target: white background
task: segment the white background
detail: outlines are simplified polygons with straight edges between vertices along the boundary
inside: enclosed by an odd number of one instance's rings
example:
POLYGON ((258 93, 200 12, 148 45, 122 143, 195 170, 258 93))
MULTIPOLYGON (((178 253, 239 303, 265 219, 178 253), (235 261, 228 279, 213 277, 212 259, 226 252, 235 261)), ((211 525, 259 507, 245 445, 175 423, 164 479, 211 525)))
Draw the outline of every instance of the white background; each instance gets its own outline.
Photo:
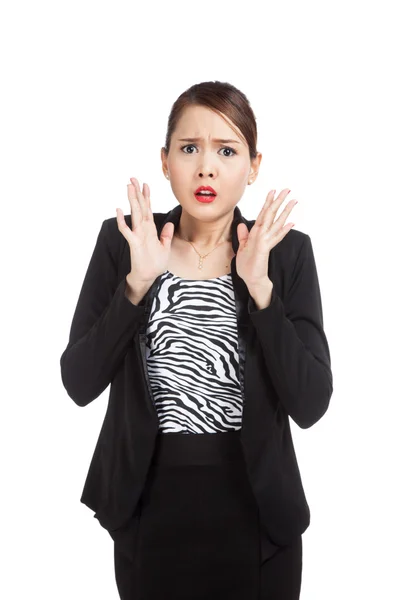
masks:
POLYGON ((52 2, 16 2, 1 10, 1 201, 2 314, 1 529, 2 572, 0 596, 6 600, 33 598, 60 600, 117 599, 111 538, 79 499, 106 408, 108 391, 84 409, 77 407, 62 386, 59 361, 67 342, 73 311, 101 223, 119 207, 128 215, 127 184, 131 175, 150 185, 153 212, 165 212, 178 204, 161 170, 160 149, 164 144, 168 114, 176 98, 195 82, 215 80, 230 82, 246 93, 256 114, 262 163, 257 183, 247 188, 239 206, 246 219, 256 218, 270 189, 291 188, 290 198, 299 200, 289 219, 312 239, 322 295, 325 329, 331 352, 334 389, 328 413, 310 429, 301 431, 291 420, 293 438, 311 514, 311 525, 304 534, 302 600, 400 599, 399 563, 398 425, 399 405, 399 239, 397 219, 399 199, 399 41, 395 2, 198 2, 52 2))

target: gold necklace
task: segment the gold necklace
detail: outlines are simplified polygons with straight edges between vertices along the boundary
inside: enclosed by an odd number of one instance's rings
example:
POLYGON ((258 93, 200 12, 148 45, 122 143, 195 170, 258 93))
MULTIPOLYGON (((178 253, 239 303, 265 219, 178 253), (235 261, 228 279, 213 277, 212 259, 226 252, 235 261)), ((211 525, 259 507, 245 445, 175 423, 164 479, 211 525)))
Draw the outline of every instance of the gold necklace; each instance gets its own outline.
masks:
POLYGON ((195 251, 198 255, 199 256, 199 260, 198 269, 202 269, 203 267, 203 259, 209 255, 212 252, 221 244, 225 242, 224 240, 218 243, 217 246, 215 246, 213 250, 204 255, 202 255, 197 251, 192 242, 178 235, 178 237, 179 237, 185 241, 186 241, 191 244, 195 251))

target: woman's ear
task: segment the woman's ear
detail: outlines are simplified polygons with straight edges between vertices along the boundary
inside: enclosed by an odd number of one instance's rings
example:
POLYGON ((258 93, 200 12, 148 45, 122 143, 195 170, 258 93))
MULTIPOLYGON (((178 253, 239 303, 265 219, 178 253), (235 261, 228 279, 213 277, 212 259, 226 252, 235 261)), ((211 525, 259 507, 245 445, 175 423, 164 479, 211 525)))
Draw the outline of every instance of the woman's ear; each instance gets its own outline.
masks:
POLYGON ((167 156, 165 147, 162 147, 161 150, 161 155, 162 169, 163 173, 168 180, 169 178, 167 161, 167 156))

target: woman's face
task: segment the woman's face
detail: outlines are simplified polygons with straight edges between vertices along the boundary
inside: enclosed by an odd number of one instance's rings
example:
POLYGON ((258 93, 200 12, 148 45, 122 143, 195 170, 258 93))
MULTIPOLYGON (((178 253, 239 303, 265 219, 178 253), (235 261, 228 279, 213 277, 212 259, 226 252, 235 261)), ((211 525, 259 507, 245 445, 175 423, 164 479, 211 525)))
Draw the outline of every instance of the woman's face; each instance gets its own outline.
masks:
POLYGON ((173 192, 181 206, 194 216, 208 212, 210 216, 227 212, 233 209, 241 198, 250 179, 255 180, 261 157, 261 152, 252 164, 247 143, 233 124, 229 124, 220 116, 206 107, 193 105, 185 109, 171 138, 169 155, 161 154, 164 174, 168 173, 173 192), (217 195, 213 202, 204 204, 198 201, 194 193, 199 186, 210 186, 216 191, 217 195), (200 138, 195 141, 191 138, 200 138))

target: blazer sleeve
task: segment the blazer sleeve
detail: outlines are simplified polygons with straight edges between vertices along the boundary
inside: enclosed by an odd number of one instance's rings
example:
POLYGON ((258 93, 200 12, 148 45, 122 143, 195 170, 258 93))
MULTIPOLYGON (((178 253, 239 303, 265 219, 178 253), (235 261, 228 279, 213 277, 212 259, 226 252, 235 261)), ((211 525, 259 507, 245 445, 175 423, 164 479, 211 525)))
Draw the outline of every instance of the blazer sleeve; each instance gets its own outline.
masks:
POLYGON ((145 308, 141 301, 137 306, 125 296, 126 282, 125 276, 118 284, 118 274, 116 261, 110 249, 109 238, 109 218, 102 223, 80 292, 72 321, 68 343, 60 359, 62 382, 68 394, 78 406, 85 406, 98 397, 110 383, 128 349, 144 315, 145 308))
POLYGON ((304 240, 296 260, 284 304, 273 286, 271 302, 266 308, 258 310, 253 298, 249 296, 248 307, 249 315, 261 344, 266 367, 283 406, 298 426, 304 429, 313 425, 322 417, 328 408, 333 389, 330 352, 323 326, 323 314, 317 270, 311 240, 308 235, 304 234, 304 240))

